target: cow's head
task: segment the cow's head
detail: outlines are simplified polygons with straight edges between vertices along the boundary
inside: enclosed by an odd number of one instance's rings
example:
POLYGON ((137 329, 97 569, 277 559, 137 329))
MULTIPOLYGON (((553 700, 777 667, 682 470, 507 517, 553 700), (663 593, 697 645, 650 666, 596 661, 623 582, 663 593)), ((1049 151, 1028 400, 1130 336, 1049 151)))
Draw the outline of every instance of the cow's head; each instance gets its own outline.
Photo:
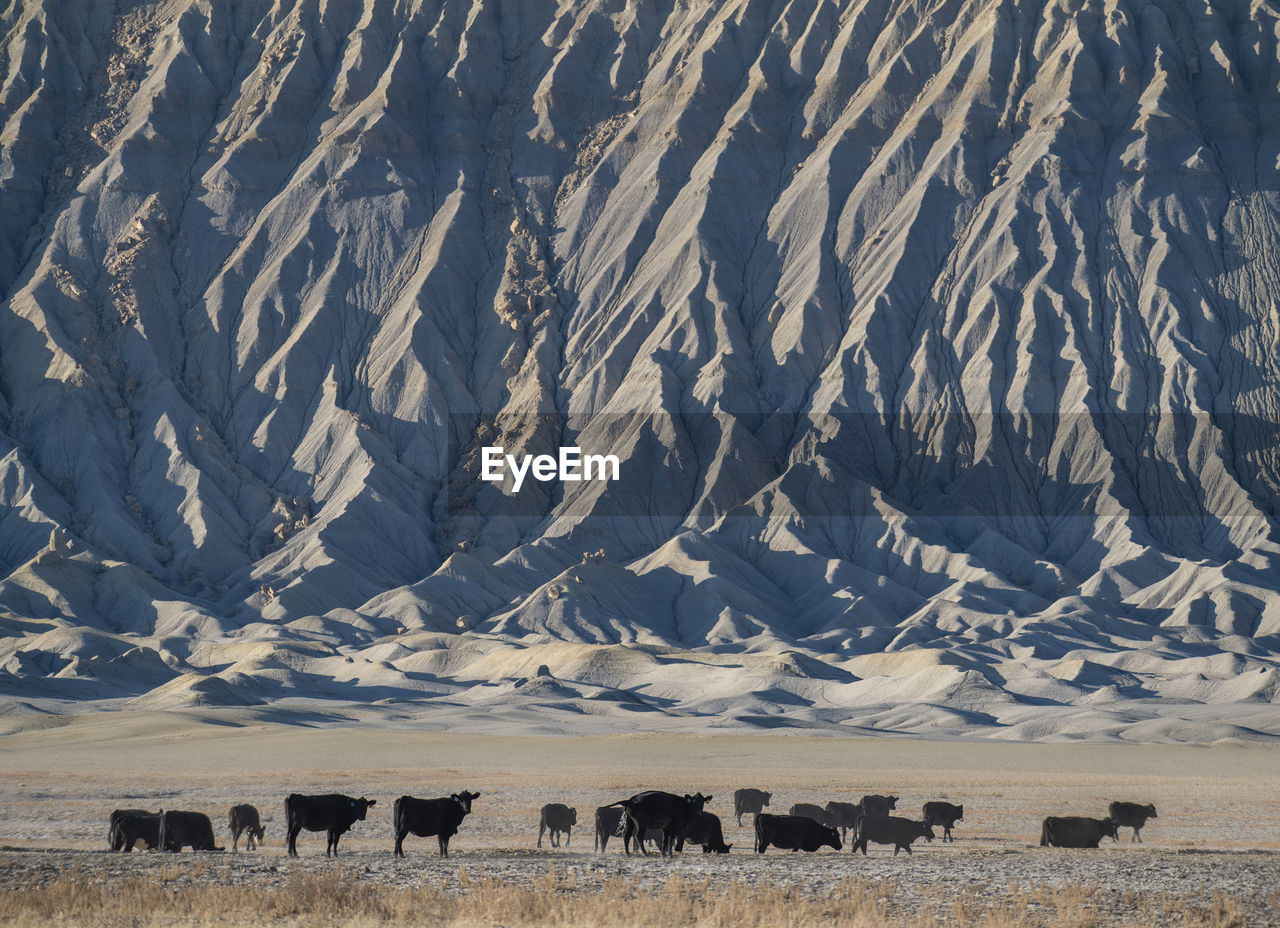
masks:
POLYGON ((712 800, 712 796, 698 793, 693 795, 686 794, 684 798, 694 813, 701 811, 706 803, 708 803, 712 800))
POLYGON ((895 809, 898 801, 900 797, 890 795, 886 797, 888 807, 891 809, 895 809))
POLYGON ((451 794, 451 798, 458 803, 465 813, 470 813, 472 801, 481 795, 478 793, 473 793, 465 790, 456 794, 451 794))
POLYGON ((253 826, 249 828, 249 834, 255 838, 259 842, 263 841, 265 834, 265 826, 260 824, 257 826, 253 826))
POLYGON ((823 831, 823 840, 820 844, 825 844, 837 851, 843 849, 838 830, 836 828, 820 825, 817 826, 823 831))
POLYGON ((571 807, 569 810, 569 820, 571 824, 577 824, 577 816, 576 807, 571 807))
POLYGON ((1158 817, 1154 804, 1148 804, 1145 808, 1147 815, 1152 818, 1158 817))
POLYGON ((928 840, 933 841, 935 837, 935 834, 930 823, 924 822, 922 828, 922 836, 928 840))
POLYGON ((349 799, 349 805, 358 820, 365 820, 368 808, 374 806, 377 800, 367 799, 363 797, 357 799, 349 799))
POLYGON ((956 820, 963 820, 963 815, 964 809, 963 805, 959 805, 957 808, 956 820))
POLYGON ((762 806, 769 806, 772 795, 772 792, 765 792, 763 795, 762 806))
POLYGON ((1104 834, 1118 840, 1118 826, 1116 821, 1112 817, 1108 817, 1101 820, 1104 828, 1104 834))

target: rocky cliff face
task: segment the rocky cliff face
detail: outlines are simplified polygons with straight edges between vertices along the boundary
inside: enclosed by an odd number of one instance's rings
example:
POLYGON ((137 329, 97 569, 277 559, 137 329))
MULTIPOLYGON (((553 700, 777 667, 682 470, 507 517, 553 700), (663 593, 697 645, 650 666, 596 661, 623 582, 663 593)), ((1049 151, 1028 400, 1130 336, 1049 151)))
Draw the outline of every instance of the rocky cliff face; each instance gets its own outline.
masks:
POLYGON ((167 705, 272 702, 292 696, 421 703, 433 719, 514 713, 545 721, 557 707, 660 726, 683 716, 772 725, 862 724, 874 728, 1202 738, 1280 731, 1275 707, 1280 620, 1280 70, 1277 14, 1263 3, 944 1, 539 2, 10 2, 0 15, 0 540, 0 689, 16 708, 80 699, 167 705), (620 480, 607 484, 480 481, 485 446, 525 455, 569 445, 620 459, 620 480))

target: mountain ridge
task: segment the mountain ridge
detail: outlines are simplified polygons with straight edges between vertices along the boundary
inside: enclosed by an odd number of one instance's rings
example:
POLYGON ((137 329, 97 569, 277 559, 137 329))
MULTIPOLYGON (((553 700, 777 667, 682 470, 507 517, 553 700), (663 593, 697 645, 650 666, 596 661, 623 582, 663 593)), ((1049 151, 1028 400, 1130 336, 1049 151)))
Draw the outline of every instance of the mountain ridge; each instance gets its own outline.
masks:
MULTIPOLYGON (((781 724, 1044 737, 1272 737, 1280 618, 1280 362, 1276 361, 1280 103, 1275 11, 1177 4, 898 0, 549 5, 515 0, 361 5, 318 1, 44 4, 18 0, 0 14, 0 188, 10 209, 0 227, 0 496, 0 693, 50 706, 189 705, 303 699, 311 687, 337 703, 404 702, 425 718, 491 718, 490 682, 531 678, 526 652, 549 645, 635 651, 615 677, 547 704, 591 709, 601 726, 711 724, 776 715, 781 724), (570 444, 621 458, 617 483, 512 488, 478 479, 484 446, 537 455, 570 444), (449 671, 420 678, 416 659, 375 657, 423 634, 449 671), (958 660, 872 675, 854 672, 873 657, 940 653, 958 660), (295 649, 296 664, 215 656, 257 646, 295 649), (703 693, 708 658, 751 661, 703 693)), ((580 659, 543 657, 562 688, 580 659)), ((505 697, 518 717, 525 687, 508 683, 505 697)))

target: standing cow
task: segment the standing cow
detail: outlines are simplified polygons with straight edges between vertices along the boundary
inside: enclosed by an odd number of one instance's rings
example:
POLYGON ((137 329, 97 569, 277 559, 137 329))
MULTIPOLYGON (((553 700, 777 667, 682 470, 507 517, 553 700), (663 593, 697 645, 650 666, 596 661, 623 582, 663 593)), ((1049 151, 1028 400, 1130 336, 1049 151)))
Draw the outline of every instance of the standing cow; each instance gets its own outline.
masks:
POLYGON ((610 837, 617 835, 622 822, 624 812, 622 808, 615 805, 598 807, 595 814, 595 850, 604 853, 610 837))
POLYGON ((863 815, 871 817, 887 817, 891 811, 895 810, 899 797, 872 794, 863 796, 860 804, 863 810, 863 815))
MULTIPOLYGON (((1154 804, 1141 804, 1130 802, 1115 801, 1110 803, 1108 809, 1108 815, 1117 825, 1117 834, 1119 827, 1131 827, 1133 831, 1131 842, 1143 843, 1140 837, 1140 830, 1145 826, 1147 819, 1158 817, 1154 804)), ((1115 841, 1118 837, 1113 836, 1115 841)))
POLYGON ((238 842, 242 834, 247 834, 247 850, 253 850, 255 845, 260 846, 265 834, 265 829, 261 822, 258 810, 254 806, 246 804, 237 804, 230 809, 228 817, 228 825, 233 838, 233 853, 238 851, 238 842))
POLYGON ((904 848, 911 855, 911 843, 921 837, 930 841, 934 840, 934 832, 927 823, 914 821, 902 817, 892 816, 875 816, 865 815, 860 820, 855 832, 855 839, 850 851, 856 853, 859 849, 866 857, 868 842, 894 845, 894 855, 904 848))
POLYGON ((576 809, 561 803, 548 803, 541 808, 539 831, 537 847, 541 848, 544 833, 550 830, 550 842, 552 847, 560 847, 560 833, 565 834, 564 843, 567 848, 571 839, 571 829, 576 823, 576 809))
POLYGON ((661 849, 662 856, 672 856, 676 841, 690 822, 713 797, 700 794, 682 796, 657 790, 643 792, 632 797, 612 804, 624 807, 624 849, 628 854, 631 841, 635 838, 642 854, 648 853, 644 848, 642 839, 649 830, 660 828, 663 834, 661 849))
POLYGON ((1049 846, 1065 848, 1098 848, 1101 838, 1107 836, 1115 838, 1117 833, 1116 823, 1112 818, 1098 819, 1086 817, 1058 817, 1050 816, 1043 819, 1040 846, 1049 846))
POLYGON ((863 814, 863 810, 861 804, 850 803, 837 801, 831 801, 826 804, 825 809, 828 825, 840 829, 842 839, 846 838, 849 830, 856 827, 863 814))
POLYGON ((954 841, 951 830, 956 821, 963 820, 964 806, 942 801, 930 801, 923 804, 923 819, 925 823, 931 826, 937 825, 943 828, 942 842, 954 841))
POLYGON ((792 805, 788 814, 793 817, 806 817, 825 826, 834 827, 827 810, 821 806, 810 803, 797 803, 792 805))
POLYGON ((326 856, 337 856, 337 848, 340 837, 348 831, 355 822, 366 818, 367 810, 376 804, 376 800, 352 797, 340 794, 305 795, 301 794, 291 794, 286 798, 287 842, 287 856, 297 857, 296 839, 301 830, 327 832, 326 856))
POLYGON ((733 794, 734 810, 738 826, 742 827, 742 817, 744 813, 760 814, 764 808, 769 806, 772 794, 758 789, 748 788, 737 789, 733 794))
POLYGON ((179 852, 187 845, 195 851, 220 851, 224 849, 215 847, 212 824, 207 815, 196 812, 172 810, 168 812, 161 810, 159 814, 159 847, 164 852, 179 852))
POLYGON ((410 833, 420 837, 438 836, 439 857, 447 857, 449 841, 457 832, 462 820, 471 812, 472 802, 481 794, 465 791, 446 797, 431 799, 419 799, 405 795, 396 800, 393 811, 395 839, 394 856, 403 857, 402 841, 410 833))
POLYGON ((127 853, 132 850, 137 841, 141 840, 148 850, 159 846, 160 815, 146 810, 129 809, 123 810, 112 811, 109 820, 109 847, 112 852, 123 851, 127 853))

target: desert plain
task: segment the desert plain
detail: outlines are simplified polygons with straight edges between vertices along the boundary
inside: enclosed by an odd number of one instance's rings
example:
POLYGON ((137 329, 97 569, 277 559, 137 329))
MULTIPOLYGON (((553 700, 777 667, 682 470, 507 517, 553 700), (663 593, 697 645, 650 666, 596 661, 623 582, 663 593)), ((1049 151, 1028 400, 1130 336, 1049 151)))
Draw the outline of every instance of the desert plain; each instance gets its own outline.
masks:
POLYGON ((10 717, 0 726, 0 920, 14 924, 433 924, 776 924, 781 917, 794 924, 1189 925, 1274 925, 1280 880, 1280 749, 1264 744, 1028 744, 946 739, 847 738, 785 733, 622 734, 575 737, 423 731, 376 724, 282 724, 244 709, 182 713, 98 713, 77 717, 10 717), (966 806, 953 844, 918 842, 911 858, 873 844, 867 857, 825 849, 815 854, 753 853, 750 815, 739 828, 732 815, 732 790, 745 785, 772 791, 775 814, 800 801, 854 800, 874 792, 900 795, 899 812, 917 818, 923 801, 943 798, 966 806), (648 788, 710 793, 733 849, 729 855, 625 856, 616 838, 602 855, 592 850, 594 808, 648 788), (226 812, 236 802, 252 802, 268 820, 265 847, 251 853, 113 854, 106 851, 106 816, 119 806, 206 811, 227 849, 226 812), (325 859, 323 834, 302 833, 297 860, 285 857, 283 798, 290 792, 344 792, 379 802, 342 840, 338 860, 325 859), (1135 845, 1126 831, 1096 851, 1039 848, 1039 826, 1045 814, 1104 815, 1112 798, 1151 802, 1160 810, 1135 845), (392 857, 391 805, 399 795, 439 796, 463 789, 482 794, 442 860, 433 839, 407 838, 405 860, 392 857), (580 822, 567 846, 536 848, 539 808, 555 800, 577 807, 580 822))

